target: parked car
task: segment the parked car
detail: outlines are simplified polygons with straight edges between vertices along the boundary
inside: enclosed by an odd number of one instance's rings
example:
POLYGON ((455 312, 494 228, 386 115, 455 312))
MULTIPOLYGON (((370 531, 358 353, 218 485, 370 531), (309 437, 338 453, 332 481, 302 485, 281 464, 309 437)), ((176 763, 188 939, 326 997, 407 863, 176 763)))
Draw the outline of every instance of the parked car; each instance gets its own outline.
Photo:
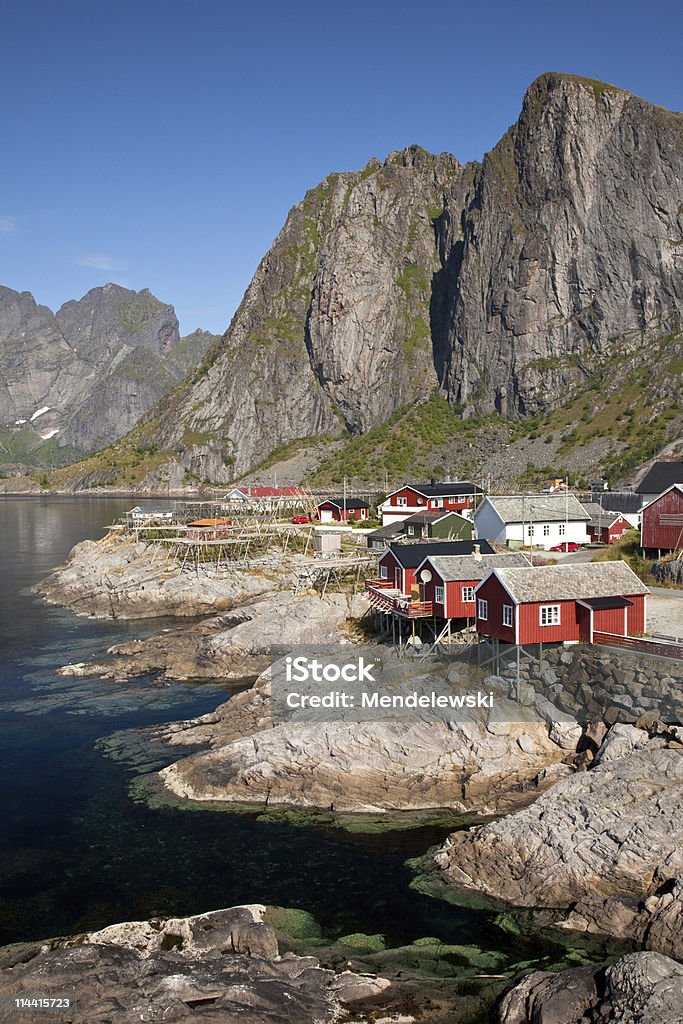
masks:
POLYGON ((291 519, 292 524, 307 524, 311 522, 311 518, 306 515, 296 515, 291 519))
POLYGON ((571 541, 566 541, 558 544, 550 548, 551 551, 564 552, 575 552, 580 550, 580 546, 577 542, 571 541))

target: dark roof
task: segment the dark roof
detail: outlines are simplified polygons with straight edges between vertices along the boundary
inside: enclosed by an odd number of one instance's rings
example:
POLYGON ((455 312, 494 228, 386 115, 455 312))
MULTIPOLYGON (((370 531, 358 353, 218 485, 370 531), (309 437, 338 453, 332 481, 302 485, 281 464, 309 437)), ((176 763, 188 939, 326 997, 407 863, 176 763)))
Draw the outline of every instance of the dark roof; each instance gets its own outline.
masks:
POLYGON ((636 489, 637 494, 660 494, 674 484, 683 484, 683 462, 655 462, 636 489))
POLYGON ((390 523, 367 534, 367 540, 368 544, 376 540, 387 542, 403 534, 403 521, 390 523))
POLYGON ((430 555, 472 555, 475 545, 479 545, 481 554, 493 554, 494 550, 489 543, 485 540, 442 541, 435 539, 429 542, 414 544, 402 544, 394 543, 390 544, 390 549, 403 568, 415 568, 426 558, 430 555))
POLYGON ((453 483, 441 483, 425 485, 421 484, 407 484, 391 493, 395 493, 406 488, 409 488, 426 497, 456 496, 474 494, 484 494, 483 490, 474 483, 461 481, 453 483))
POLYGON ((442 508, 440 509, 427 509, 414 513, 403 521, 403 525, 410 524, 426 524, 438 522, 443 519, 449 517, 455 517, 460 520, 465 519, 458 511, 442 508))
POLYGON ((370 508, 370 504, 360 499, 358 499, 349 497, 345 499, 341 497, 336 498, 329 498, 319 503, 318 507, 326 504, 330 504, 334 505, 340 509, 346 508, 346 510, 351 510, 359 508, 370 508))
POLYGON ((593 610, 618 609, 628 607, 634 603, 621 596, 613 596, 609 597, 593 598, 582 600, 581 603, 587 605, 593 610))
MULTIPOLYGON (((641 509, 643 501, 639 494, 632 492, 599 491, 599 504, 606 509, 624 514, 637 514, 641 509)), ((595 500, 595 496, 591 495, 587 500, 595 500)))

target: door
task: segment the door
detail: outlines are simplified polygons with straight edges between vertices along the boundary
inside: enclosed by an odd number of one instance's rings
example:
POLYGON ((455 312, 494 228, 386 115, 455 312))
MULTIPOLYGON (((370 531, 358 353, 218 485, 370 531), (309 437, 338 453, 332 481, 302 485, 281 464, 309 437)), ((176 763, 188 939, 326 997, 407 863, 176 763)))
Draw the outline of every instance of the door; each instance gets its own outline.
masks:
POLYGON ((579 632, 579 637, 582 642, 587 643, 592 643, 592 629, 593 625, 592 621, 593 615, 593 610, 583 605, 577 605, 579 632))

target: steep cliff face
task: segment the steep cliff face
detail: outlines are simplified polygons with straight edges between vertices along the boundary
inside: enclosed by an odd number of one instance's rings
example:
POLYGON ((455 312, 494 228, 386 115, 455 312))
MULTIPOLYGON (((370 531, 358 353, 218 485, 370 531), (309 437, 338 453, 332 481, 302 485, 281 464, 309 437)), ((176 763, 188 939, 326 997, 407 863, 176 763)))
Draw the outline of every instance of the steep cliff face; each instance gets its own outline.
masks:
POLYGON ((348 430, 364 433, 404 404, 421 400, 438 388, 466 414, 495 412, 520 417, 557 407, 610 359, 647 358, 648 342, 680 331, 683 289, 683 116, 665 111, 616 88, 573 76, 546 74, 529 87, 519 120, 480 164, 461 165, 447 153, 435 157, 416 147, 390 155, 383 165, 373 160, 362 172, 331 175, 292 210, 283 229, 259 267, 226 334, 192 384, 175 394, 147 432, 160 445, 180 453, 187 468, 205 478, 224 481, 247 471, 277 447, 293 439, 348 430))
POLYGON ((187 465, 202 476, 226 480, 248 469, 279 445, 297 438, 348 430, 363 431, 380 422, 402 403, 426 397, 437 384, 431 343, 430 310, 433 277, 440 271, 433 222, 443 211, 446 192, 459 190, 464 173, 455 159, 447 155, 434 156, 414 147, 392 154, 383 165, 374 159, 361 173, 332 174, 292 209, 279 236, 261 263, 230 326, 210 362, 161 417, 161 443, 184 452, 187 465))
POLYGON ((28 422, 33 414, 45 404, 46 396, 72 389, 78 384, 78 357, 65 339, 51 311, 46 307, 37 304, 30 293, 17 291, 0 286, 0 425, 14 424, 20 420, 28 422))
MULTIPOLYGON (((86 451, 99 448, 127 432, 152 405, 198 363, 215 337, 201 331, 181 341, 173 307, 160 302, 147 289, 137 293, 112 284, 91 290, 81 300, 68 302, 55 315, 46 307, 37 305, 31 294, 0 287, 0 425, 32 433, 36 444, 53 437, 58 444, 86 451)), ((27 435, 24 447, 30 447, 31 440, 27 435)))
POLYGON ((441 223, 441 250, 451 258, 451 292, 447 350, 449 395, 468 411, 531 414, 560 403, 571 385, 582 382, 607 358, 647 349, 647 341, 680 331, 683 290, 683 115, 668 113, 610 85, 550 73, 535 81, 526 94, 520 119, 486 157, 476 175, 473 195, 465 210, 453 209, 441 223))

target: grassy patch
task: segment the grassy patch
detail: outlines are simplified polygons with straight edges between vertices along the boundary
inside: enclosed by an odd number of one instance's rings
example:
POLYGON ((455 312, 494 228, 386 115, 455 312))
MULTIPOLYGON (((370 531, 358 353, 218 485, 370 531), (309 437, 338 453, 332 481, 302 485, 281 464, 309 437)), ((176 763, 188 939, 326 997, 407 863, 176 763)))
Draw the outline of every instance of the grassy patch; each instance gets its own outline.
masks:
POLYGON ((643 557, 641 553, 641 539, 640 532, 635 530, 629 530, 624 533, 621 540, 608 546, 596 555, 594 561, 617 561, 624 560, 642 581, 649 585, 658 585, 658 581, 652 576, 651 572, 654 562, 643 557))

